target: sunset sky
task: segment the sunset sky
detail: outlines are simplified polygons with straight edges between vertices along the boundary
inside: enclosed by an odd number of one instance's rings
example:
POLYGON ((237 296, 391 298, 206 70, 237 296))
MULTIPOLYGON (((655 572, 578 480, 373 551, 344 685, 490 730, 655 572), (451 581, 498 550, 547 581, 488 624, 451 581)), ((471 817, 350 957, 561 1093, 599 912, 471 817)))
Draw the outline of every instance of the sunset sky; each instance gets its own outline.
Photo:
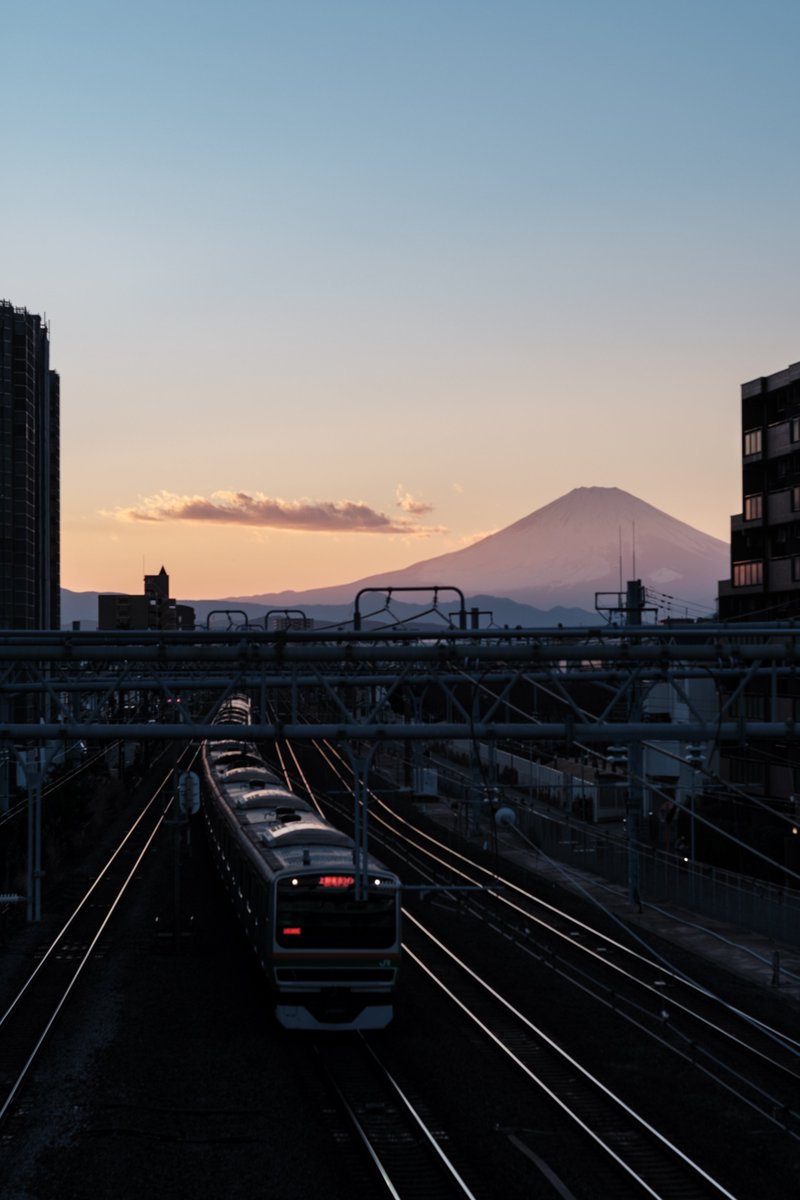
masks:
POLYGON ((739 386, 800 359, 798 173, 800 4, 775 0, 283 0, 145 0, 133 6, 86 0, 3 5, 0 62, 3 121, 0 200, 0 296, 50 319, 52 360, 62 379, 62 585, 75 590, 140 591, 143 572, 166 566, 178 598, 224 597, 343 583, 444 553, 519 519, 577 486, 618 486, 706 532, 727 540, 730 514, 740 511, 739 386))

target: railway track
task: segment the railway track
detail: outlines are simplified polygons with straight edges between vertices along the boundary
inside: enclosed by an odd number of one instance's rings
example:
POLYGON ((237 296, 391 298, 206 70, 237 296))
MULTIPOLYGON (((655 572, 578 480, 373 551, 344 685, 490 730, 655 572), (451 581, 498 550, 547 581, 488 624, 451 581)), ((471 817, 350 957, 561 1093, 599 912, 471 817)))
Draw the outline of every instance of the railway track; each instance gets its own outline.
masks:
POLYGON ((777 1029, 734 1006, 640 946, 629 945, 570 914, 504 875, 501 861, 490 868, 405 821, 376 797, 379 814, 371 817, 373 835, 387 854, 393 844, 402 847, 405 881, 414 878, 422 889, 427 884, 444 894, 452 883, 451 901, 458 897, 459 910, 496 929, 500 936, 515 943, 524 954, 546 964, 598 1001, 645 1029, 649 1035, 702 1070, 710 1078, 770 1122, 777 1124, 794 1140, 800 1140, 800 1041, 786 1029, 777 1029))
POLYGON ((438 938, 411 915, 406 913, 405 953, 427 977, 528 1081, 547 1096, 574 1127, 579 1142, 591 1141, 619 1174, 613 1185, 615 1197, 650 1195, 665 1200, 707 1200, 711 1197, 733 1199, 733 1194, 654 1127, 522 1013, 464 961, 447 949, 438 938))
POLYGON ((71 913, 55 937, 39 952, 35 966, 17 989, 0 1016, 0 1136, 5 1143, 14 1135, 13 1121, 25 1083, 88 964, 102 952, 110 922, 171 806, 171 769, 166 771, 149 799, 86 891, 75 900, 71 913))
POLYGON ((639 1028, 642 1033, 704 1073, 706 1077, 796 1141, 800 1140, 800 1043, 790 1033, 755 1018, 640 949, 634 949, 563 912, 510 881, 500 879, 475 863, 466 868, 461 856, 450 860, 447 879, 443 877, 445 847, 436 847, 434 876, 424 862, 419 863, 420 878, 435 881, 442 894, 458 904, 459 911, 494 929, 505 942, 513 944, 524 956, 548 967, 592 999, 639 1028), (446 891, 448 879, 458 888, 485 886, 486 892, 446 891))
MULTIPOLYGON (((348 1200, 360 1195, 372 1197, 395 1194, 403 1200, 413 1200, 420 1194, 430 1197, 473 1194, 477 1200, 487 1200, 505 1192, 493 1188, 484 1163, 473 1150, 464 1127, 490 1130, 495 1119, 503 1125, 479 1143, 484 1154, 497 1156, 502 1170, 507 1162, 510 1175, 526 1177, 517 1195, 534 1196, 553 1195, 545 1174, 550 1168, 556 1187, 562 1162, 558 1154, 572 1157, 577 1174, 588 1177, 588 1191, 560 1192, 578 1197, 614 1196, 615 1200, 627 1200, 628 1194, 671 1196, 672 1179, 665 1172, 663 1180, 658 1166, 647 1167, 653 1174, 649 1193, 630 1171, 616 1163, 614 1139, 628 1141, 613 1117, 605 1120, 611 1127, 611 1151, 601 1150, 596 1137, 581 1132, 580 1119, 601 1137, 603 1117, 594 1115, 588 1100, 580 1100, 586 1107, 574 1117, 568 1117, 562 1104, 552 1098, 547 1089, 552 1076, 545 1074, 543 1050, 530 1065, 525 1058, 536 1036, 530 1027, 534 1024, 529 1009, 523 1004, 525 985, 533 998, 542 994, 541 980, 556 975, 536 946, 523 936, 528 919, 498 916, 496 895, 486 896, 486 910, 477 902, 482 899, 479 893, 462 893, 455 890, 454 875, 446 874, 442 865, 428 863, 429 881, 435 868, 444 891, 437 884, 424 907, 412 902, 406 922, 406 985, 414 994, 414 1002, 419 1020, 412 1023, 399 1006, 399 1029, 368 1039, 368 1044, 378 1055, 397 1086, 374 1078, 378 1068, 370 1064, 367 1050, 355 1049, 343 1034, 321 1039, 323 1052, 335 1056, 340 1046, 343 1063, 331 1062, 333 1078, 359 1122, 359 1132, 349 1116, 351 1132, 347 1136, 348 1144, 373 1147, 377 1162, 369 1168, 359 1166, 360 1192, 346 1167, 340 1174, 330 1174, 331 1195, 340 1182, 348 1200), (499 992, 498 978, 501 956, 516 964, 504 977, 506 982, 515 975, 526 984, 509 995, 504 984, 502 989, 512 1006, 526 1019, 521 1022, 509 1015, 507 1028, 503 1030, 501 1016, 496 1014, 496 1003, 480 996, 485 990, 455 964, 439 961, 437 948, 428 935, 416 930, 410 917, 423 923, 440 941, 453 942, 457 949, 456 956, 479 974, 478 962, 492 965, 484 973, 499 992), (437 1055, 435 1068, 426 1060, 425 1049, 437 1038, 449 1047, 441 1062, 461 1059, 454 1069, 448 1064, 437 1080, 431 1077, 434 1070, 443 1071, 437 1055), (434 1159, 439 1158, 433 1142, 453 1164, 470 1191, 452 1191, 458 1185, 447 1177, 449 1170, 434 1159), (477 1021, 445 993, 445 986, 492 1031, 493 1036, 482 1031, 477 1021), (428 1134, 407 1110, 404 1097, 421 1117, 428 1134), (485 1089, 488 1095, 477 1103, 468 1089, 485 1089), (507 1104, 497 1104, 493 1091, 505 1092, 510 1098, 507 1104), (348 1060, 356 1057, 361 1061, 356 1073, 348 1060), (473 1124, 466 1126, 464 1120, 465 1107, 469 1112, 473 1124), (502 1036, 509 1048, 501 1050, 496 1040, 502 1036), (516 1065, 511 1055, 516 1055, 528 1069, 516 1065), (421 1162, 416 1167, 412 1162, 418 1154, 421 1162), (442 982, 435 984, 429 970, 442 982), (461 941, 452 932, 461 929, 461 941), (393 1114, 396 1108, 406 1124, 393 1114), (447 880, 451 880, 451 891, 446 891, 447 880), (563 1132, 553 1134, 556 1124, 563 1132), (436 993, 435 1005, 428 997, 436 993), (528 1174, 532 1182, 526 1191, 528 1174), (425 913, 424 922, 420 914, 421 907, 425 913), (387 1182, 377 1183, 384 1175, 387 1182)), ((267 1121, 256 1105, 249 1118, 242 1106, 242 1096, 248 1096, 248 1105, 254 1098, 249 1094, 250 1080, 264 1074, 248 1057, 242 1077, 228 1093, 210 1093, 197 1116, 197 1085, 203 1066, 198 1067, 192 1085, 178 1098, 165 1093, 157 1109, 150 1113, 151 1087, 149 1080, 125 1099, 133 1115, 129 1118, 117 1114, 118 1089, 111 1077, 106 1083, 108 1102, 95 1111, 94 1121, 82 1142, 87 1164, 97 1152, 99 1134, 114 1139, 114 1163, 119 1161, 120 1146, 131 1144, 131 1156, 136 1157, 136 1146, 147 1147, 141 1152, 154 1161, 153 1171, 166 1169, 167 1159, 181 1162, 176 1144, 188 1136, 183 1126, 189 1128, 195 1143, 225 1141, 226 1147, 246 1136, 254 1146, 269 1147, 269 1162, 278 1161, 282 1143, 280 1107, 267 1121), (163 1142, 168 1145, 163 1161, 154 1157, 163 1142), (175 1122, 176 1130, 173 1135, 171 1121, 175 1122), (222 1113, 219 1124, 215 1114, 222 1113)), ((299 1109, 291 1129, 299 1128, 313 1110, 317 1122, 326 1105, 319 1100, 324 1091, 312 1081, 310 1088, 305 1084, 300 1089, 299 1109)), ((296 1053, 297 1041, 283 1046, 279 1040, 265 1052, 273 1055, 276 1049, 286 1059, 281 1077, 290 1080, 297 1056, 304 1061, 304 1050, 296 1053)), ((706 1165, 709 1178, 690 1181, 682 1195, 726 1195, 725 1191, 714 1191, 714 1171, 706 1165)), ((62 931, 61 946, 75 960, 90 939, 87 935, 77 937, 62 931)), ((552 1092, 561 1093, 564 1107, 572 1105, 573 1078, 578 1067, 572 1067, 572 1074, 567 1070, 564 1084, 552 1083, 552 1092)), ((585 943, 584 949, 595 948, 598 968, 617 951, 599 951, 593 935, 587 933, 571 940, 585 943)), ((651 982, 655 988, 654 997, 663 996, 663 964, 657 964, 658 970, 651 966, 651 982)), ((547 991, 547 1005, 538 1005, 536 1029, 552 1011, 553 992, 547 991)), ((336 1109, 340 1129, 344 1100, 330 1098, 327 1107, 336 1109)), ((238 1170, 244 1171, 254 1154, 244 1152, 238 1170)), ((230 1061, 218 1068, 219 1078, 228 1080, 230 1061)), ((185 1157, 187 1170, 198 1151, 195 1144, 185 1157)), ((566 930, 580 932, 574 919, 567 918, 566 930)), ((208 1045, 207 1037, 190 1041, 188 1046, 208 1045)), ((609 1081, 589 1063, 587 1073, 609 1081)), ((15 1122, 7 1121, 1 1136, 11 1136, 10 1129, 15 1122)), ((262 1020, 258 1026, 259 1045, 263 1055, 262 1020)), ((97 949, 101 953, 108 935, 101 934, 97 949)), ((651 1123, 661 1126, 651 1113, 658 1107, 656 1101, 650 1108, 651 1123)), ((572 1051, 572 1059, 583 1061, 580 1051, 572 1051)), ((233 1036, 227 1053, 236 1047, 237 1039, 233 1036)), ((331 1098, 336 1094, 332 1082, 327 1093, 331 1098)), ((639 1107, 622 1091, 631 1108, 639 1107)), ((187 1057, 181 1076, 187 1073, 190 1061, 187 1057)), ((237 1003, 236 1010, 244 1023, 243 1010, 237 1003)), ((792 1194, 772 1189, 769 1195, 792 1194)), ((169 1037, 175 1036, 179 1026, 176 1022, 169 1037)), ((550 958, 556 961, 563 955, 551 953, 550 958)), ((675 1127, 671 1137, 662 1140, 675 1142, 675 1127)), ((588 982, 584 981, 585 990, 591 995, 588 982)), ((703 1158, 695 1153, 693 1157, 704 1163, 703 1158)), ((296 1146, 295 1137, 286 1140, 296 1146)), ((507 887, 497 895, 507 895, 507 887)), ((746 1193, 733 1190, 741 1198, 746 1193)), ((539 1030, 544 1036, 553 1031, 539 1030)), ((728 1182, 728 1174, 719 1177, 728 1182)), ((20 1131, 25 1117, 20 1117, 20 1131)), ((665 1039, 670 1037, 668 1024, 665 1039)), ((731 1146, 732 1156, 738 1148, 731 1146)), ((222 1017, 218 1016, 216 1032, 222 1017)))
POLYGON ((403 1088, 363 1034, 314 1043, 317 1062, 337 1107, 357 1147, 366 1158, 365 1194, 374 1200, 380 1195, 397 1200, 493 1200, 479 1183, 467 1181, 465 1167, 456 1165, 441 1126, 403 1088))
MULTIPOLYGON (((657 1046, 656 1053, 669 1052, 724 1093, 726 1106, 740 1105, 744 1125, 755 1116, 785 1139, 787 1155, 800 1134, 800 1045, 791 1033, 760 1021, 698 984, 641 945, 634 946, 559 909, 551 900, 545 901, 509 877, 504 879, 500 859, 490 869, 431 833, 419 830, 374 797, 370 817, 371 840, 380 842, 382 857, 388 858, 391 844, 403 860, 402 877, 429 889, 434 900, 425 921, 434 916, 449 945, 459 946, 474 967, 475 947, 470 946, 477 921, 484 930, 482 962, 487 962, 488 937, 493 936, 504 957, 514 953, 521 965, 512 973, 510 1004, 526 1009, 525 985, 532 970, 549 969, 594 1004, 623 1019, 634 1032, 657 1046)), ((346 770, 326 747, 325 756, 340 785, 346 784, 346 770)), ((415 919, 407 904, 404 910, 407 931, 415 919)), ((438 950, 441 972, 451 972, 438 950)), ((411 948, 408 934, 410 960, 422 952, 411 948)))

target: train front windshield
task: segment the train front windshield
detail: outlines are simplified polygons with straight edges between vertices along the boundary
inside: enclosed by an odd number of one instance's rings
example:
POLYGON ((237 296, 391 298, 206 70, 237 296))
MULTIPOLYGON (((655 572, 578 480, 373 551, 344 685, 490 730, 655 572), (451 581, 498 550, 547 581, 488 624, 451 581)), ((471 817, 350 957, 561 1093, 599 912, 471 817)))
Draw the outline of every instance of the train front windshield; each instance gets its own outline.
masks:
POLYGON ((280 879, 277 885, 276 921, 276 944, 288 949, 348 949, 389 948, 396 942, 396 915, 397 893, 394 881, 389 878, 370 876, 368 894, 366 900, 355 900, 355 877, 347 875, 315 875, 309 874, 280 879))

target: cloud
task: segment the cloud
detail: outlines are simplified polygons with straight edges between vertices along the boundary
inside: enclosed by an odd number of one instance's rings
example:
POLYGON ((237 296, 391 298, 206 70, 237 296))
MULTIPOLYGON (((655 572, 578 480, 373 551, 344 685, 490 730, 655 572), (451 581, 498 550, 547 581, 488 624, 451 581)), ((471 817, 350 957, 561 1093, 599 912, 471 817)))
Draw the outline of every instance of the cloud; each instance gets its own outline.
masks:
MULTIPOLYGON (((255 493, 220 491, 211 494, 210 498, 199 496, 179 496, 166 490, 152 496, 143 498, 137 506, 115 510, 112 515, 117 519, 125 521, 163 523, 168 522, 188 522, 223 524, 297 531, 320 532, 398 534, 420 536, 447 532, 443 528, 420 525, 410 520, 390 517, 359 501, 314 501, 310 500, 288 501, 255 493)), ((431 510, 430 506, 406 508, 415 516, 431 510)))
POLYGON ((403 485, 399 484, 396 489, 397 502, 397 507, 415 516, 421 516, 429 513, 433 511, 433 505, 425 501, 416 498, 404 490, 403 485))

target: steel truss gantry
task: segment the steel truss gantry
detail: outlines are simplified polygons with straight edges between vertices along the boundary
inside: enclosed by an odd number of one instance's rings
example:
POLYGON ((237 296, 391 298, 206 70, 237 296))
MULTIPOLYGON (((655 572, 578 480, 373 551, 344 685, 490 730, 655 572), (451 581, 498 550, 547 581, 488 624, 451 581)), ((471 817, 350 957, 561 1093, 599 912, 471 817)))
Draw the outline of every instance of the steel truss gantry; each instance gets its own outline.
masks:
MULTIPOLYGON (((0 636, 0 750, 24 763, 29 797, 28 897, 4 897, 5 901, 27 899, 29 920, 40 919, 41 782, 48 763, 73 741, 197 741, 208 737, 272 741, 326 739, 342 742, 353 767, 357 860, 367 862, 367 779, 376 746, 395 741, 549 742, 583 747, 631 744, 631 783, 641 775, 636 764, 643 742, 796 741, 800 732, 792 716, 783 716, 786 696, 799 694, 800 626, 790 623, 604 626, 600 628, 469 630, 461 628, 422 633, 411 629, 152 632, 6 632, 0 636), (669 683, 690 716, 681 722, 643 720, 649 690, 669 683), (246 689, 255 703, 253 725, 213 725, 214 714, 225 697, 246 689), (756 684, 770 699, 768 720, 733 715, 747 689, 756 684), (720 700, 714 720, 693 703, 692 680, 714 681, 720 700), (549 720, 535 718, 538 694, 549 697, 549 720), (593 688, 591 711, 584 707, 580 695, 593 688)), ((631 822, 631 895, 637 894, 635 825, 631 822)))
POLYGON ((311 630, 196 632, 6 632, 0 636, 0 740, 7 743, 85 740, 178 740, 242 736, 241 728, 211 726, 219 701, 237 690, 247 689, 255 701, 255 721, 247 736, 268 740, 332 738, 349 741, 478 738, 594 744, 611 742, 797 739, 800 725, 784 713, 778 697, 800 682, 800 622, 725 625, 621 626, 547 629, 455 630, 433 633, 391 629, 352 632, 311 630), (642 698, 655 684, 669 683, 685 703, 688 721, 653 722, 639 719, 642 698), (511 699, 526 689, 543 689, 563 703, 563 717, 540 722, 511 699), (758 679, 771 700, 764 720, 732 715, 742 694, 758 679), (690 680, 713 680, 721 697, 719 713, 711 721, 693 705, 690 680), (604 702, 589 715, 575 696, 583 685, 594 685, 604 702), (38 696, 27 708, 36 715, 17 717, 20 700, 38 696))

